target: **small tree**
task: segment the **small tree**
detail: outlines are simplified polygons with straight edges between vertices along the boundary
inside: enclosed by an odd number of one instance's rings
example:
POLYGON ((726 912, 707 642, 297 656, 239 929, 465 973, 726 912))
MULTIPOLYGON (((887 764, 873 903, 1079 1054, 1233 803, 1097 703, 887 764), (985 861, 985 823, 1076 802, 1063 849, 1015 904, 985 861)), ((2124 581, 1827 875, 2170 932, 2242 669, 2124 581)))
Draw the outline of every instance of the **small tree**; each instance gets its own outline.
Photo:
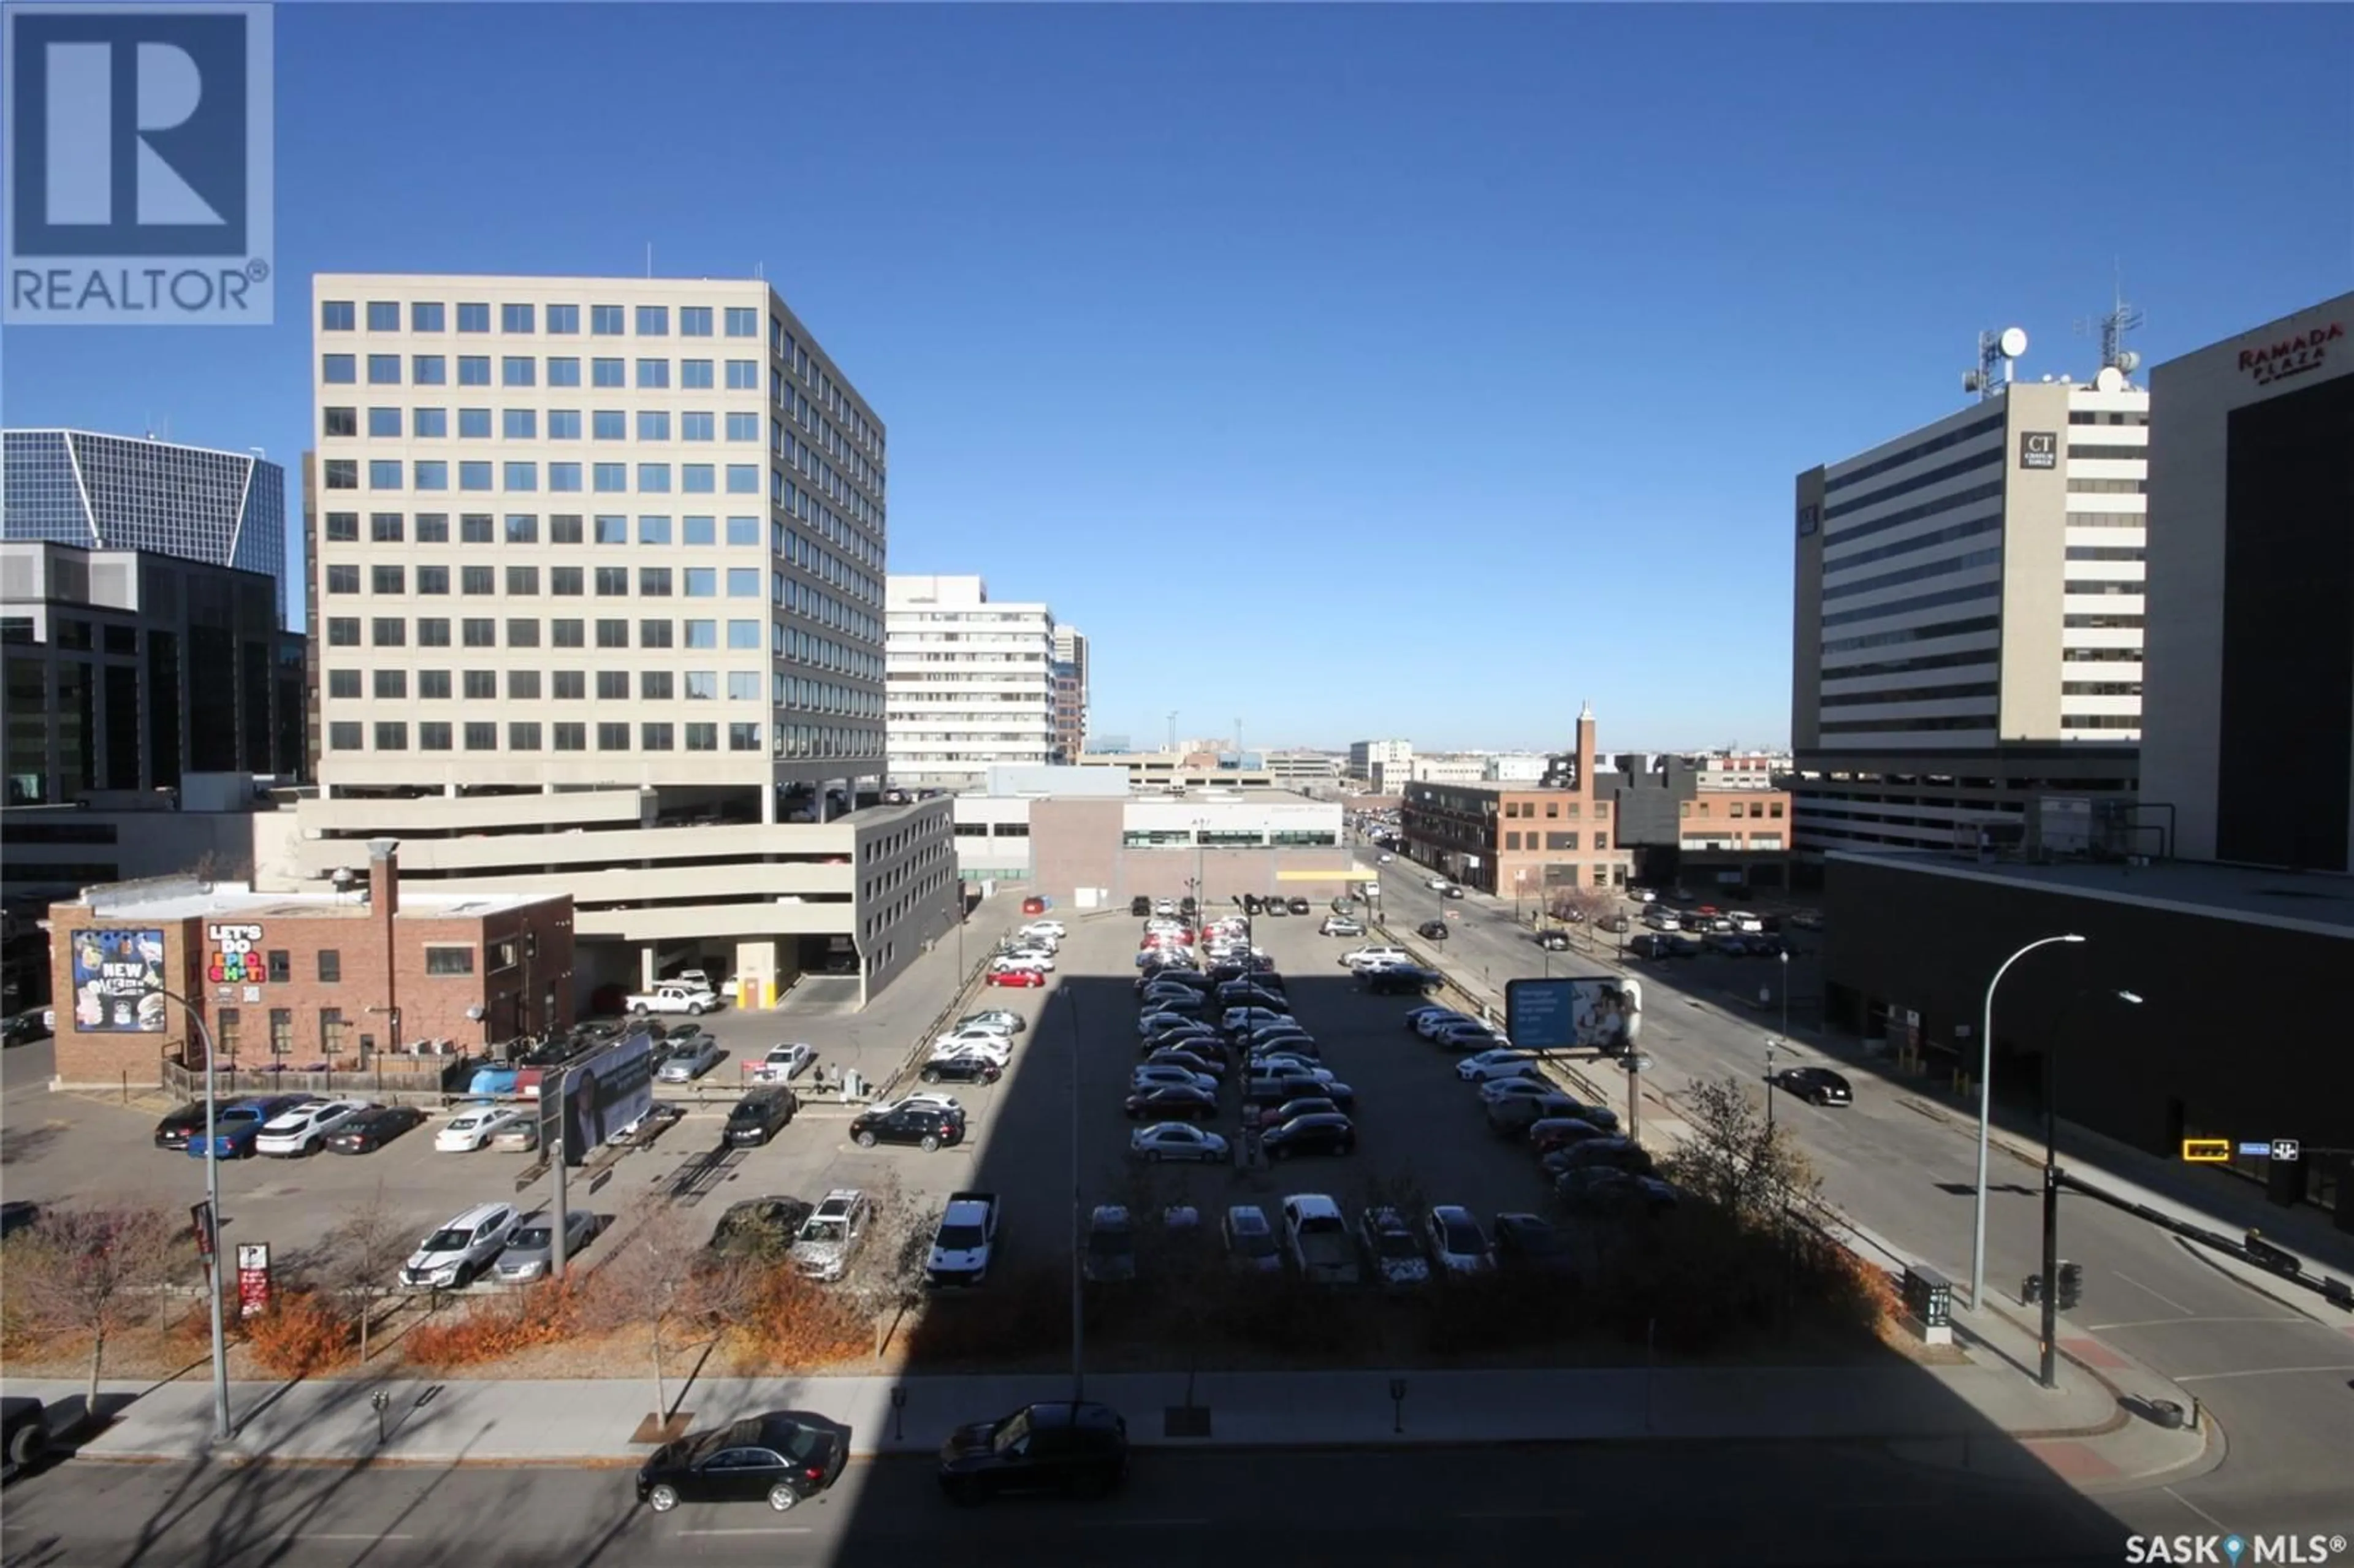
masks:
POLYGON ((649 1196, 619 1223, 628 1228, 627 1239, 595 1268, 584 1303, 583 1326, 603 1330, 642 1332, 650 1357, 657 1399, 657 1421, 669 1418, 664 1351, 714 1340, 742 1314, 758 1289, 763 1266, 758 1259, 716 1254, 690 1240, 675 1212, 659 1198, 649 1196))
POLYGON ((898 1319, 922 1299, 924 1275, 939 1213, 910 1198, 895 1175, 887 1175, 867 1192, 873 1211, 866 1237, 841 1287, 874 1327, 875 1360, 881 1361, 898 1319))
POLYGON ((1794 1215, 1811 1213, 1819 1204, 1820 1180, 1781 1127, 1768 1125, 1755 1093, 1742 1080, 1730 1076, 1698 1082, 1683 1096, 1682 1110, 1691 1131, 1666 1162, 1670 1179, 1747 1228, 1779 1232, 1794 1215))
POLYGON ((323 1241, 316 1274, 322 1287, 351 1304, 357 1322, 359 1358, 364 1366, 368 1358, 371 1329, 377 1303, 413 1245, 413 1233, 390 1205, 381 1182, 371 1198, 344 1210, 323 1241))
POLYGON ((9 1287, 21 1304, 27 1326, 47 1333, 88 1336, 90 1354, 86 1416, 95 1417, 105 1352, 111 1340, 133 1326, 152 1308, 144 1295, 184 1276, 193 1257, 193 1243, 185 1222, 159 1206, 118 1202, 48 1210, 7 1249, 9 1287))

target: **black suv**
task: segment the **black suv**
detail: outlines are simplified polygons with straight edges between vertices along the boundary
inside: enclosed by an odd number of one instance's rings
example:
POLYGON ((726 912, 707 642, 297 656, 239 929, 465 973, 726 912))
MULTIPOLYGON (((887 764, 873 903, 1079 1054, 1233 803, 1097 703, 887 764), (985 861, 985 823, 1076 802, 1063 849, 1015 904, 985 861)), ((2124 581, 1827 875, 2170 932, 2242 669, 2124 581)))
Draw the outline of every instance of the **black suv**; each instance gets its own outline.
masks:
POLYGON ((902 1105, 868 1110, 851 1123, 852 1140, 864 1149, 881 1142, 913 1144, 929 1151, 962 1142, 967 1119, 961 1110, 935 1105, 902 1105))
POLYGON ((1373 994, 1425 995, 1444 984, 1444 977, 1433 971, 1408 966, 1394 966, 1366 970, 1359 978, 1359 983, 1365 991, 1373 994))
POLYGON ((1445 921, 1440 919, 1433 919, 1425 922, 1416 927, 1416 934, 1426 940, 1443 941, 1448 938, 1448 928, 1445 921))
POLYGON ((1002 1069, 993 1062, 982 1056, 949 1056, 929 1059, 917 1075, 925 1084, 960 1083, 986 1086, 995 1084, 1002 1075, 1002 1069))
POLYGON ((1137 895, 1131 899, 1130 911, 1132 916, 1140 918, 1149 918, 1152 913, 1152 901, 1149 895, 1137 895))
POLYGON ((1293 915, 1306 915, 1311 913, 1311 907, 1309 900, 1303 896, 1295 896, 1288 901, 1288 912, 1293 915))
POLYGON ((768 1143, 779 1130, 790 1122, 798 1108, 798 1098, 792 1089, 779 1085, 750 1090, 730 1111, 724 1132, 725 1142, 737 1146, 755 1146, 768 1143))
POLYGON ((960 1426, 941 1447, 938 1477, 946 1494, 960 1503, 977 1504, 1002 1493, 1050 1490, 1082 1497, 1102 1497, 1126 1479, 1129 1446, 1123 1418, 1099 1404, 1058 1402, 1032 1404, 1004 1418, 960 1426))

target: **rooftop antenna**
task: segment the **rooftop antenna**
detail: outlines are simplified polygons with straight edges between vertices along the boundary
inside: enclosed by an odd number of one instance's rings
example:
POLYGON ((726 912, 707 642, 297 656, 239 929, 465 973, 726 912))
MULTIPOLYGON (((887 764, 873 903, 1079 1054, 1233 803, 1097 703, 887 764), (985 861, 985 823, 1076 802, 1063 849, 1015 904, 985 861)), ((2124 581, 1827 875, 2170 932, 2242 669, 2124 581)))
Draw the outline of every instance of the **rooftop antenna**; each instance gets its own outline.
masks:
POLYGON ((653 247, 652 241, 647 241, 645 249, 645 275, 650 281, 653 276, 653 247))
POLYGON ((1977 395, 1983 402, 2005 392, 2012 381, 2014 362, 2024 355, 2029 343, 2026 332, 2014 326, 1996 331, 1982 331, 1978 335, 1978 366, 1964 374, 1964 391, 1977 395))
POLYGON ((2125 334, 2140 327, 2146 319, 2140 308, 2126 302, 2122 290, 2121 265, 2119 261, 2113 288, 2112 311, 2100 317, 2076 323, 2078 333, 2089 335, 2097 334, 2100 344, 2100 368, 2094 384, 2103 391, 2128 390, 2131 377, 2142 361, 2137 352, 2124 346, 2125 334))

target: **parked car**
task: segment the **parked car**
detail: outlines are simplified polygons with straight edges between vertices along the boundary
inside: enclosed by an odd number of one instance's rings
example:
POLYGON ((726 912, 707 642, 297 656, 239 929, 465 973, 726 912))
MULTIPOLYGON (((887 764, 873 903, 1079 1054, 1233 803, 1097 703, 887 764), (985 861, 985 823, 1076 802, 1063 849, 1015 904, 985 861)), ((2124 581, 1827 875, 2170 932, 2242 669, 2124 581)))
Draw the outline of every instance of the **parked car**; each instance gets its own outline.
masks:
POLYGON ((411 1287, 461 1288, 494 1263, 508 1240, 517 1217, 511 1204, 489 1202, 458 1213, 425 1238, 404 1264, 399 1282, 411 1287))
POLYGON ((967 1191, 949 1194, 926 1266, 925 1284, 929 1288, 967 1287, 985 1285, 992 1261, 999 1226, 1000 1202, 994 1192, 967 1191))
POLYGON ((1843 1075, 1827 1068, 1808 1066, 1782 1069, 1775 1075, 1773 1081, 1776 1086, 1814 1105, 1824 1107, 1851 1105, 1853 1100, 1851 1086, 1843 1075))
POLYGON ((773 1045, 758 1062, 746 1062, 745 1071, 747 1077, 761 1081, 778 1083, 789 1083, 812 1065, 818 1056, 815 1047, 807 1043, 788 1043, 773 1045))
POLYGON ((29 1396, 9 1396, 0 1400, 0 1459, 5 1459, 5 1477, 9 1478, 37 1465, 48 1451, 52 1436, 44 1400, 29 1396))
POLYGON ((264 1123, 254 1139, 254 1151, 260 1155, 281 1158, 303 1157, 320 1152, 327 1135, 339 1128, 354 1116, 370 1107, 366 1102, 353 1100, 334 1100, 296 1107, 264 1123))
POLYGON ((960 1083, 987 1086, 995 1084, 1002 1076, 1003 1069, 997 1062, 981 1054, 951 1054, 929 1058, 918 1071, 917 1077, 926 1084, 960 1083))
POLYGON ((1240 1273, 1279 1274, 1283 1271, 1282 1253, 1275 1233, 1263 1210, 1256 1205, 1246 1204, 1228 1207, 1221 1220, 1221 1234, 1229 1267, 1240 1273))
POLYGON ((1106 1496, 1126 1480, 1129 1445, 1124 1419, 1100 1404, 1058 1402, 1032 1404, 1003 1418, 960 1426, 942 1446, 938 1471, 941 1489, 956 1502, 973 1506, 1002 1494, 1044 1491, 1089 1498, 1106 1496))
POLYGON ((530 1152, 537 1150, 539 1143, 539 1123, 535 1116, 527 1115, 507 1125, 491 1138, 488 1147, 495 1150, 530 1152))
POLYGON ((1262 1134, 1261 1150, 1270 1161, 1311 1153, 1348 1155, 1356 1148, 1355 1128, 1348 1117, 1335 1112, 1299 1116, 1262 1134))
POLYGON ((779 1412, 752 1417, 663 1446, 649 1457, 637 1476, 637 1499, 656 1512, 667 1512, 683 1501, 764 1500, 780 1513, 832 1486, 847 1457, 847 1445, 839 1434, 779 1412))
MULTIPOLYGON (((215 1114, 210 1152, 217 1158, 231 1159, 252 1157, 256 1150, 256 1141, 262 1128, 278 1117, 301 1107, 319 1102, 317 1097, 284 1095, 264 1097, 220 1105, 215 1114)), ((204 1158, 208 1151, 201 1125, 189 1135, 182 1146, 192 1158, 204 1158)))
POLYGON ((1411 1226, 1394 1207, 1377 1206, 1363 1210, 1357 1231, 1372 1274, 1385 1287, 1397 1287, 1428 1284, 1431 1278, 1430 1265, 1411 1226))
POLYGON ((787 1255, 812 1212, 812 1206, 803 1200, 785 1195, 770 1195, 735 1202, 722 1214, 705 1250, 709 1258, 743 1257, 766 1261, 787 1255))
POLYGON ((1204 1046, 1199 1052, 1182 1045, 1172 1044, 1154 1047, 1145 1058, 1145 1065, 1172 1065, 1195 1074, 1221 1080, 1226 1069, 1225 1052, 1204 1046))
POLYGON ((207 1108, 203 1101, 193 1101, 178 1107, 158 1120, 152 1138, 156 1148, 185 1152, 191 1138, 202 1135, 207 1108))
POLYGON ((1446 983, 1444 974, 1412 965, 1366 966, 1357 971, 1357 983, 1368 993, 1381 995, 1427 995, 1446 983))
POLYGON ((765 1145, 783 1128, 790 1123, 799 1107, 797 1093, 790 1087, 780 1084, 757 1088, 745 1095, 730 1111, 723 1134, 724 1141, 732 1146, 744 1147, 765 1145))
POLYGON ((990 1062, 1002 1069, 1010 1064, 1012 1050, 1011 1042, 999 1036, 966 1037, 960 1041, 935 1043, 928 1056, 929 1060, 976 1058, 990 1062))
POLYGON ((1186 1121, 1160 1121, 1136 1129, 1130 1137, 1130 1152, 1146 1162, 1182 1160, 1208 1163, 1223 1161, 1228 1157, 1228 1144, 1221 1135, 1206 1132, 1186 1121))
POLYGON ((1582 1118, 1541 1118, 1528 1128, 1528 1140, 1532 1150, 1540 1158, 1555 1150, 1596 1139, 1610 1136, 1613 1132, 1582 1118))
POLYGON ((407 1105, 371 1107, 346 1120, 326 1139, 325 1149, 337 1154, 356 1155, 374 1151, 425 1121, 426 1116, 421 1107, 407 1105))
POLYGON ((53 1031, 53 1010, 31 1009, 10 1015, 0 1022, 0 1045, 12 1046, 48 1036, 53 1031))
POLYGON ((1598 1217, 1627 1217, 1661 1213, 1678 1206, 1679 1195, 1674 1186, 1655 1177, 1605 1166, 1589 1166, 1565 1171, 1555 1179, 1555 1192, 1572 1214, 1598 1217))
POLYGON ((1124 1112, 1129 1120, 1147 1122, 1176 1121, 1204 1122, 1214 1119, 1220 1111, 1217 1094, 1196 1084, 1160 1084, 1133 1089, 1124 1101, 1124 1112))
POLYGON ((1196 1073, 1171 1065, 1142 1064, 1132 1071, 1130 1082, 1131 1092, 1142 1092, 1152 1087, 1169 1086, 1191 1086, 1207 1094, 1214 1095, 1219 1087, 1217 1080, 1205 1074, 1196 1073))
POLYGON ((1568 1240, 1548 1221, 1536 1214, 1522 1213, 1500 1213, 1495 1216, 1493 1226, 1493 1255, 1498 1270, 1519 1274, 1560 1275, 1575 1273, 1577 1266, 1568 1240))
POLYGON ((894 1105, 872 1108, 854 1118, 849 1131, 854 1144, 870 1149, 879 1142, 915 1144, 928 1152, 962 1142, 967 1122, 961 1108, 951 1109, 911 1098, 894 1105))
POLYGON ((435 1138, 435 1150, 441 1152, 472 1152, 482 1149, 495 1134, 514 1121, 523 1119, 525 1113, 518 1107, 494 1105, 475 1107, 461 1111, 438 1131, 435 1138))
POLYGON ((669 1052, 663 1056, 655 1073, 656 1081, 667 1083, 692 1083, 718 1064, 724 1053, 717 1041, 711 1036, 698 1033, 683 1043, 674 1043, 669 1052))
POLYGON ((1091 1283, 1115 1283, 1133 1280, 1136 1275, 1134 1227, 1128 1210, 1121 1205, 1097 1205, 1092 1212, 1081 1251, 1081 1266, 1084 1277, 1091 1283))
POLYGON ((1026 1030, 1026 1021, 1019 1014, 1004 1009, 989 1009, 967 1014, 957 1020, 952 1027, 959 1030, 975 1027, 997 1029, 1010 1035, 1018 1035, 1026 1030))
POLYGON ((1575 1141, 1541 1157, 1540 1165, 1549 1175, 1594 1167, 1609 1167, 1634 1175, 1650 1175, 1654 1165, 1650 1154, 1638 1144, 1623 1137, 1609 1136, 1575 1141))
POLYGON ((1287 907, 1290 915, 1300 916, 1309 915, 1311 911, 1310 902, 1304 896, 1295 895, 1288 900, 1287 907))
POLYGON ((1490 1241, 1469 1209, 1458 1205, 1436 1205, 1428 1211, 1424 1223, 1424 1238, 1433 1262, 1447 1278, 1466 1277, 1493 1271, 1494 1262, 1490 1241))
POLYGON ((1274 1106, 1253 1108, 1253 1124, 1262 1128, 1277 1128, 1302 1116, 1340 1113, 1341 1107, 1329 1097, 1311 1093, 1291 1097, 1274 1106))
POLYGON ((1537 1078, 1542 1073, 1542 1056, 1537 1053, 1511 1048, 1496 1048, 1477 1053, 1458 1060, 1456 1071, 1459 1079, 1468 1083, 1483 1083, 1496 1079, 1511 1077, 1537 1078))
POLYGON ((1044 971, 1026 969, 1001 969, 992 968, 985 978, 986 983, 991 986, 1012 988, 1043 988, 1047 981, 1044 971))
POLYGON ((1362 937, 1366 930, 1362 922, 1352 916, 1335 915, 1327 917, 1320 926, 1320 934, 1337 937, 1362 937))
MULTIPOLYGON (((494 1277, 502 1283, 521 1284, 546 1277, 553 1267, 554 1223, 552 1215, 543 1215, 520 1223, 511 1233, 494 1267, 494 1277)), ((567 1263, 592 1241, 599 1229, 598 1216, 586 1210, 568 1210, 566 1218, 567 1263)))
POLYGON ((873 1217, 873 1204, 863 1190, 844 1188, 828 1192, 803 1222, 790 1246, 789 1257, 797 1271, 807 1277, 829 1283, 843 1278, 847 1273, 867 1234, 873 1217))

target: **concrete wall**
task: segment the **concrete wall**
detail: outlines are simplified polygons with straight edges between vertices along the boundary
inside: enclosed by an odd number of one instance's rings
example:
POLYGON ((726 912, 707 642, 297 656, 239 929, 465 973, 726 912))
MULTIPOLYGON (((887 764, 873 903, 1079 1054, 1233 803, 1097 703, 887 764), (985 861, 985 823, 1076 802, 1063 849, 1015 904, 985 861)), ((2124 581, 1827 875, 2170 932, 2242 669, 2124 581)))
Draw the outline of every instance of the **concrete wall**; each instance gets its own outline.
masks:
POLYGON ((2065 601, 2067 463, 2063 459, 2049 469, 2034 470, 2020 467, 2022 432, 2049 433, 2063 453, 2069 438, 2069 386, 2020 382, 2004 396, 2009 416, 2003 461, 2004 495, 1999 736, 2008 739, 2059 737, 2062 734, 2060 660, 2065 601))

